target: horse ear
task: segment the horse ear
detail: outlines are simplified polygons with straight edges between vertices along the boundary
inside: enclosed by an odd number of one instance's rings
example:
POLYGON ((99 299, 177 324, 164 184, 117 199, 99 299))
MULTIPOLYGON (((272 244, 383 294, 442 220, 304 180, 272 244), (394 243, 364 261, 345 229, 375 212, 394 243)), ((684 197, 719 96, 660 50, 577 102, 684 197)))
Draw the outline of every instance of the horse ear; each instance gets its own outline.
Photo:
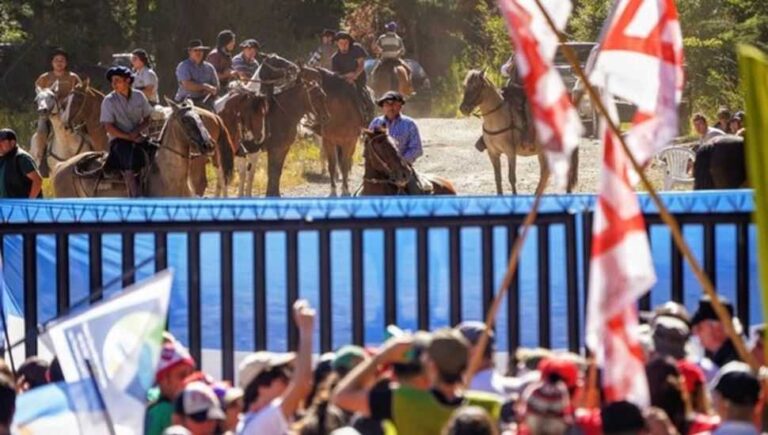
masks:
POLYGON ((36 94, 40 94, 43 90, 44 89, 37 85, 35 87, 36 94))

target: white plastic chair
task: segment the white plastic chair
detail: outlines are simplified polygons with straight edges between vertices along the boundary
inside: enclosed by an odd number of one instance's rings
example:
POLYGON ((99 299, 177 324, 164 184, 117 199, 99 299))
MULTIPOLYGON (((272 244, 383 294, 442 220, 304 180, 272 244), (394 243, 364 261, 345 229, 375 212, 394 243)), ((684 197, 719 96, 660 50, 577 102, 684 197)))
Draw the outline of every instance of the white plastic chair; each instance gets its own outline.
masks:
POLYGON ((663 165, 665 173, 664 184, 664 190, 671 190, 675 184, 685 184, 694 182, 694 178, 690 175, 695 161, 696 156, 693 150, 686 146, 671 146, 660 151, 657 155, 657 159, 663 165))

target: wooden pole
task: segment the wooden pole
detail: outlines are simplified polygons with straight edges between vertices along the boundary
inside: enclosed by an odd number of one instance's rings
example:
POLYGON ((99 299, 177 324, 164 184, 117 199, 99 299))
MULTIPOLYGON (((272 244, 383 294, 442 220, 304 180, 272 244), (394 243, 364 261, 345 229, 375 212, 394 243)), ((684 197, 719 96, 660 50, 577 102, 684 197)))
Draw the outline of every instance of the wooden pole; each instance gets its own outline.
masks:
POLYGON ((542 4, 540 0, 535 0, 537 5, 544 16, 553 32, 557 34, 564 55, 579 78, 583 81, 585 89, 612 132, 616 136, 633 167, 640 177, 642 183, 658 210, 662 220, 670 229, 674 242, 690 266, 705 293, 711 298, 713 308, 725 328, 727 335, 733 343, 740 358, 751 366, 756 372, 759 368, 759 364, 747 349, 746 345, 742 337, 736 333, 731 317, 719 299, 712 283, 701 267, 681 233, 680 228, 676 220, 667 209, 627 145, 618 126, 611 119, 603 102, 598 92, 587 79, 586 75, 580 65, 577 57, 571 48, 566 45, 567 39, 557 28, 554 22, 542 4))

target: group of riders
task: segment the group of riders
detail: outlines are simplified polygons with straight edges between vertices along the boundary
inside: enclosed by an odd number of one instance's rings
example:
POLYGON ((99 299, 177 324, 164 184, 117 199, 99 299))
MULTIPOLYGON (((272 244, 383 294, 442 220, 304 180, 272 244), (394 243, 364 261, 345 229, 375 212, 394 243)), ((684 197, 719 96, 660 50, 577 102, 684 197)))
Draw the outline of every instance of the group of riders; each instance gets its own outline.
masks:
MULTIPOLYGON (((106 77, 113 90, 104 98, 101 108, 100 121, 106 129, 109 142, 108 168, 122 173, 129 195, 133 197, 141 196, 141 185, 138 174, 142 167, 146 166, 153 147, 146 134, 153 110, 159 104, 158 75, 153 71, 147 51, 137 48, 131 54, 131 68, 116 65, 107 70, 106 77)), ((261 53, 259 41, 247 38, 239 44, 240 52, 236 53, 236 35, 231 30, 223 30, 218 34, 215 48, 211 49, 198 39, 190 41, 187 47, 187 58, 178 64, 175 71, 178 85, 174 100, 178 102, 191 100, 195 105, 215 112, 214 103, 218 96, 226 94, 231 85, 240 84, 268 96, 274 91, 272 85, 262 85, 257 72, 269 55, 261 53)), ((366 80, 365 61, 369 54, 348 32, 326 29, 322 32, 320 46, 313 52, 308 65, 328 69, 355 87, 358 107, 365 128, 374 117, 375 105, 366 80)), ((80 78, 68 69, 69 56, 63 49, 56 49, 51 58, 52 70, 41 75, 35 83, 37 89, 53 88, 60 102, 82 83, 80 78)), ((411 71, 402 58, 405 51, 402 39, 397 33, 397 24, 392 22, 385 26, 386 32, 379 37, 374 48, 379 53, 382 62, 396 62, 411 71)), ((37 125, 36 143, 32 147, 36 161, 44 161, 51 128, 47 116, 41 115, 37 125)), ((402 96, 389 95, 388 102, 405 102, 402 96)), ((409 124, 403 131, 411 132, 413 127, 409 124)), ((378 105, 383 107, 383 99, 378 105)))

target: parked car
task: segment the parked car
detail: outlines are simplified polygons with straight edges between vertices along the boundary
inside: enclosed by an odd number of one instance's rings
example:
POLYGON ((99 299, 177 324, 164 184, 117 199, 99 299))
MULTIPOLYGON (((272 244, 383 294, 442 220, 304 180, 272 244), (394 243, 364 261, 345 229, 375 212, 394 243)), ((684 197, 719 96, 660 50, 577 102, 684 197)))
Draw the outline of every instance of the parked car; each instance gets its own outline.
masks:
MULTIPOLYGON (((404 111, 411 116, 428 116, 431 111, 432 92, 430 79, 422 66, 415 59, 404 59, 411 69, 412 73, 413 88, 416 93, 408 99, 408 104, 404 107, 404 111)), ((366 75, 370 84, 372 70, 378 61, 376 58, 368 58, 364 64, 366 75)))

